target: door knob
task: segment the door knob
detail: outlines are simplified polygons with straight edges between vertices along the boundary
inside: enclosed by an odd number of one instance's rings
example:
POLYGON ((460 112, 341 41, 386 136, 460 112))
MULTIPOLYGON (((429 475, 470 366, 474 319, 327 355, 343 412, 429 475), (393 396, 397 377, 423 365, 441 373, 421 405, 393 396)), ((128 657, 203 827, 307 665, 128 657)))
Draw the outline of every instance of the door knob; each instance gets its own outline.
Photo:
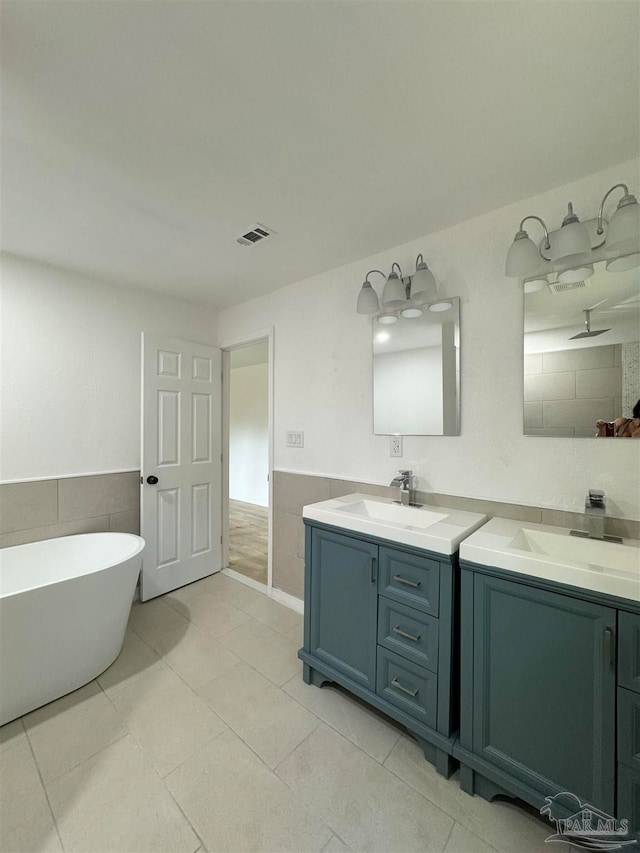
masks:
POLYGON ((147 477, 147 483, 151 485, 154 485, 158 483, 158 479, 155 475, 151 475, 147 477))

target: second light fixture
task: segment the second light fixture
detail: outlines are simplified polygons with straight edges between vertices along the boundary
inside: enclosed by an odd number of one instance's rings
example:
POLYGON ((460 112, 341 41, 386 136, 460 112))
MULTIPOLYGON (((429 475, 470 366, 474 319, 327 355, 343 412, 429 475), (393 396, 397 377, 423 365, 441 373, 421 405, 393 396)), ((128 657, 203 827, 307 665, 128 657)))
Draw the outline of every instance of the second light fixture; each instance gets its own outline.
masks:
MULTIPOLYGON (((356 311, 361 314, 380 314, 377 321, 382 324, 390 324, 398 321, 398 315, 407 318, 415 318, 422 315, 424 306, 428 306, 429 310, 447 310, 440 307, 447 301, 437 302, 437 288, 435 278, 424 260, 423 255, 419 254, 416 260, 416 270, 412 276, 404 278, 400 265, 394 261, 388 278, 382 271, 375 269, 368 272, 363 283, 358 297, 356 311), (368 278, 375 273, 385 278, 381 301, 368 278)), ((447 309, 451 303, 446 304, 447 309)))

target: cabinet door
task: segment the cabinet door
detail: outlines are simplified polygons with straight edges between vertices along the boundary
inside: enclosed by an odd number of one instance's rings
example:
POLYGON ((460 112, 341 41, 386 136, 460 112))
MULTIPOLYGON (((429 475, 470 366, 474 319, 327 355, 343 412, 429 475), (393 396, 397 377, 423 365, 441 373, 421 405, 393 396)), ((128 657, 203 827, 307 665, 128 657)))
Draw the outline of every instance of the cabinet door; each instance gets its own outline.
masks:
POLYGON ((640 693, 640 616, 622 611, 619 614, 618 660, 619 672, 618 682, 621 686, 640 693))
POLYGON ((311 539, 310 652, 364 687, 375 692, 377 613, 377 567, 378 546, 347 536, 314 528, 311 539))
POLYGON ((574 598, 477 573, 474 582, 474 620, 473 751, 547 796, 564 790, 611 814, 614 806, 615 740, 615 610, 574 598))

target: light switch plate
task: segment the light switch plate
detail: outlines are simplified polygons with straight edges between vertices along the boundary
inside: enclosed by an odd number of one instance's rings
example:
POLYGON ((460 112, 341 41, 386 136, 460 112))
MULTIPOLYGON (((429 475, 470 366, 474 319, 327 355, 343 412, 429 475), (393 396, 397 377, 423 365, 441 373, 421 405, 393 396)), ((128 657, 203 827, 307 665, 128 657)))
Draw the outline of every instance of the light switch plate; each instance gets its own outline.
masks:
POLYGON ((390 436, 390 457, 403 457, 403 436, 390 436))
POLYGON ((297 431, 287 430, 286 433, 286 446, 289 447, 301 448, 304 447, 304 431, 297 431))

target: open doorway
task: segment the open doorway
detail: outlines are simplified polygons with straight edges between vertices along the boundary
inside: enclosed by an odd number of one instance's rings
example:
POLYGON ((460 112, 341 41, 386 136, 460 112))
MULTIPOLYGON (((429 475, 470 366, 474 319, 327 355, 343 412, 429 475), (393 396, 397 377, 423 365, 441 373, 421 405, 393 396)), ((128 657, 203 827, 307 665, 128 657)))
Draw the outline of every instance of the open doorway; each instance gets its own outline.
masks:
POLYGON ((226 533, 225 551, 227 571, 251 586, 259 586, 266 591, 269 585, 270 475, 270 341, 266 338, 228 348, 225 354, 223 384, 225 388, 225 451, 224 455, 226 512, 224 528, 226 533))

